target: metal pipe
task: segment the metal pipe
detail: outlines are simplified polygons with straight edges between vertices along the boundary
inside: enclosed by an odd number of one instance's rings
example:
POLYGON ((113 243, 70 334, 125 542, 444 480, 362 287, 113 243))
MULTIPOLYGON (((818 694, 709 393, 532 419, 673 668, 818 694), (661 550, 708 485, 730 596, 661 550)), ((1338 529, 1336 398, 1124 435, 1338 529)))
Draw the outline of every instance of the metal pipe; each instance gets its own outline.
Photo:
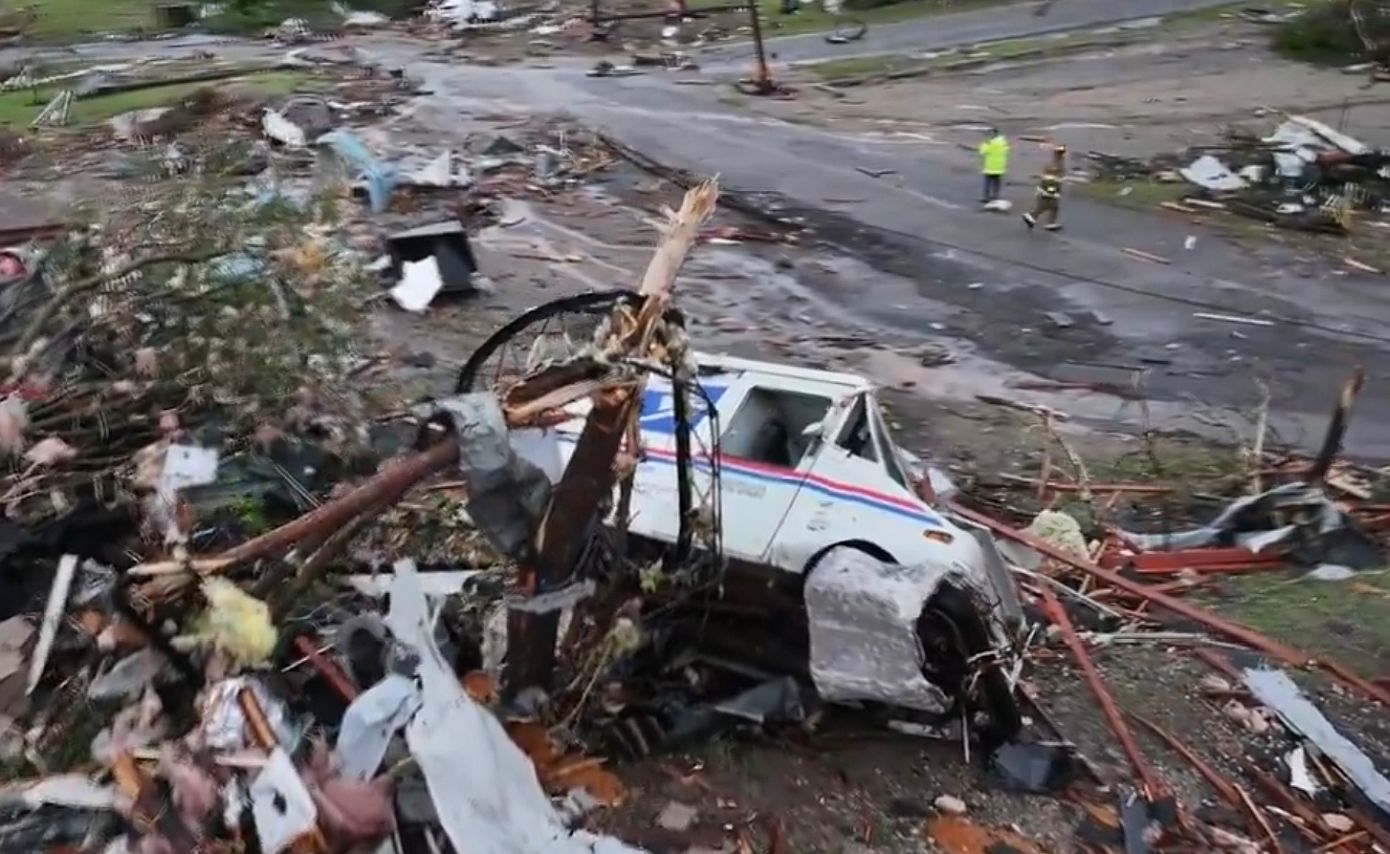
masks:
POLYGON ((1044 586, 1041 590, 1047 615, 1060 630, 1112 730, 1119 740, 1144 790, 1145 798, 1151 803, 1159 799, 1164 791, 1164 787, 1145 761, 1132 732, 1102 677, 1088 654, 1061 602, 1050 588, 1044 586))
POLYGON ((1180 616, 1196 621, 1226 637, 1264 653, 1291 666, 1301 668, 1321 667, 1366 696, 1390 708, 1390 692, 1356 675, 1343 665, 1335 661, 1321 660, 1242 625, 1225 619, 1207 610, 1103 568, 1090 561, 1065 552, 1033 535, 948 499, 945 504, 952 512, 999 535, 1024 545, 1123 591, 1180 616))

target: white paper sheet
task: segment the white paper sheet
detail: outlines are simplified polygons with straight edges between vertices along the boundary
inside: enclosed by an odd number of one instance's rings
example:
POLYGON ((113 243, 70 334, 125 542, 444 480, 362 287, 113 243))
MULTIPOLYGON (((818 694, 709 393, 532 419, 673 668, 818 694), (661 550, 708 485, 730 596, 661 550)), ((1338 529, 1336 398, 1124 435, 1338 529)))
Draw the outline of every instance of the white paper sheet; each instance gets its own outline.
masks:
POLYGON ((262 849, 269 854, 278 854, 299 836, 313 829, 317 814, 312 797, 285 751, 278 747, 270 756, 265 766, 252 782, 250 788, 253 817, 262 849))
POLYGON ((437 260, 431 256, 417 262, 403 262, 401 280, 390 292, 391 297, 403 309, 413 312, 422 312, 428 307, 443 285, 437 260))

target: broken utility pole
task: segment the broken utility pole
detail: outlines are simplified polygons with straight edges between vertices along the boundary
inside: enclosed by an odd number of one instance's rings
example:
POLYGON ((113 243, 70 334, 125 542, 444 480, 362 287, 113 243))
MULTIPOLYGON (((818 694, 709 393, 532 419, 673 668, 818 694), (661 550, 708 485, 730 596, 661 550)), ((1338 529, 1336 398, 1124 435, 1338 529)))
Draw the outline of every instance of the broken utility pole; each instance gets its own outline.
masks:
MULTIPOLYGON (((583 551, 590 530, 599 519, 597 512, 611 493, 617 479, 614 464, 628 426, 637 413, 645 383, 641 380, 629 386, 609 389, 598 394, 573 453, 552 496, 535 538, 536 566, 523 570, 523 586, 535 592, 562 582, 570 576, 583 551)), ((615 323, 626 356, 645 359, 652 337, 668 306, 677 273, 697 239, 701 225, 714 210, 718 186, 709 181, 687 192, 683 203, 647 269, 639 292, 645 299, 634 323, 626 329, 615 323)), ((548 688, 553 674, 559 614, 555 611, 540 613, 513 611, 508 619, 508 690, 512 693, 530 685, 548 688)))

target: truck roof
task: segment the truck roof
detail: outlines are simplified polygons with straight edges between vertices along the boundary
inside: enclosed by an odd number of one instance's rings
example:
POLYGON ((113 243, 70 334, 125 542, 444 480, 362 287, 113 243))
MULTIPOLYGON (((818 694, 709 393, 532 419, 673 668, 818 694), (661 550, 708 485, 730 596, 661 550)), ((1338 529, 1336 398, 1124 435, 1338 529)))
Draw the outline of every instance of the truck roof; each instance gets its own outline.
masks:
POLYGON ((769 377, 779 377, 828 384, 856 390, 870 390, 875 385, 866 378, 858 375, 794 366, 778 363, 747 359, 719 354, 696 352, 695 359, 698 366, 705 369, 713 368, 730 372, 742 372, 769 377))

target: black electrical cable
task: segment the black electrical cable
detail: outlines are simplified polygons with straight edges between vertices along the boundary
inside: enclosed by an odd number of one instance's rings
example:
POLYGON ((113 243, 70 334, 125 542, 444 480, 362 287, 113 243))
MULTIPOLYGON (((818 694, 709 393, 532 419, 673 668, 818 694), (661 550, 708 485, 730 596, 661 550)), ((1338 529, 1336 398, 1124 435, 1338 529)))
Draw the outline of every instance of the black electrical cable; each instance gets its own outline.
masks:
MULTIPOLYGON (((715 447, 711 460, 712 491, 716 505, 714 512, 715 531, 719 530, 720 513, 717 505, 720 499, 719 482, 718 426, 719 422, 717 407, 707 391, 697 382, 692 384, 678 378, 675 371, 630 359, 623 363, 668 380, 672 384, 673 402, 673 420, 676 434, 678 496, 680 521, 675 548, 667 553, 664 568, 668 571, 681 564, 688 558, 693 538, 690 531, 692 519, 691 506, 691 471, 693 458, 689 441, 691 429, 685 398, 686 392, 693 389, 705 402, 706 414, 712 425, 715 447)), ((722 562, 722 543, 716 540, 714 547, 716 563, 722 562)))

